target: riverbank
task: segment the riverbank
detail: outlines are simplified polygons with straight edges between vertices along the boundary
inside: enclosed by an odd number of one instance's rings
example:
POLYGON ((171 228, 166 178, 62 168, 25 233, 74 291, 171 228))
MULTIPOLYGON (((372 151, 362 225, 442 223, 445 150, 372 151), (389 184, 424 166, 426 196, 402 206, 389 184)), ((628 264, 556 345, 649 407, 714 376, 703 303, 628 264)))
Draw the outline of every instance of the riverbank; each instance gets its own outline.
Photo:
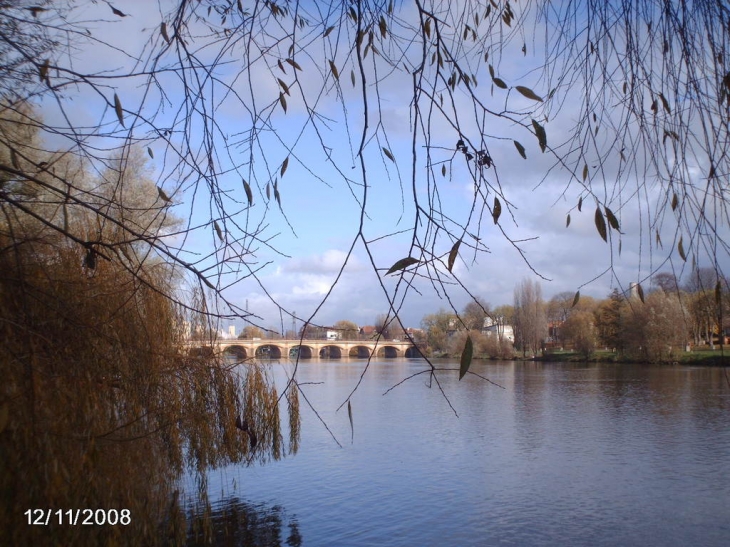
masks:
MULTIPOLYGON (((605 363, 628 364, 647 364, 651 362, 644 359, 630 358, 611 351, 596 351, 588 357, 578 352, 568 351, 552 351, 542 355, 530 356, 524 356, 517 354, 511 357, 494 358, 484 355, 474 356, 474 360, 512 360, 519 361, 605 363)), ((698 366, 730 366, 730 349, 723 350, 696 350, 688 352, 682 352, 669 358, 652 362, 656 364, 678 364, 698 366)), ((459 359, 461 355, 442 354, 431 358, 442 359, 459 359)))
MULTIPOLYGON (((520 360, 529 360, 549 362, 583 362, 637 364, 644 364, 648 362, 640 359, 626 357, 614 352, 606 351, 597 351, 588 357, 577 352, 567 351, 558 351, 531 358, 516 357, 520 360)), ((658 363, 706 366, 730 366, 730 351, 712 350, 698 350, 700 351, 681 352, 669 358, 663 359, 658 363)))

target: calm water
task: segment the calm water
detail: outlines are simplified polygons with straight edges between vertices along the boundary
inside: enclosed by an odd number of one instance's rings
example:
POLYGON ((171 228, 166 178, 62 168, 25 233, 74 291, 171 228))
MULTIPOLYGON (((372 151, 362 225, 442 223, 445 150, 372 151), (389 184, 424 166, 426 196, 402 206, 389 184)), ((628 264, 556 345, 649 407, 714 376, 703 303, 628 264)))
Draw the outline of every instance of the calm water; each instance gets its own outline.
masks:
MULTIPOLYGON (((314 361, 299 363, 299 382, 325 382, 304 387, 305 393, 343 446, 339 447, 302 400, 302 442, 298 455, 265 466, 224 468, 210 473, 210 494, 218 509, 234 515, 237 545, 373 546, 378 545, 520 545, 730 546, 730 392, 722 370, 704 368, 522 363, 476 363, 471 368, 505 387, 501 389, 470 375, 459 383, 457 371, 437 376, 458 418, 437 386, 427 387, 428 375, 415 377, 384 396, 382 392, 425 367, 421 360, 392 360, 373 362, 352 400, 354 431, 353 443, 346 409, 335 411, 359 380, 366 362, 354 360, 339 362, 314 361)), ((274 364, 271 371, 280 375, 292 365, 274 364)), ((458 362, 438 365, 458 368, 458 362)))

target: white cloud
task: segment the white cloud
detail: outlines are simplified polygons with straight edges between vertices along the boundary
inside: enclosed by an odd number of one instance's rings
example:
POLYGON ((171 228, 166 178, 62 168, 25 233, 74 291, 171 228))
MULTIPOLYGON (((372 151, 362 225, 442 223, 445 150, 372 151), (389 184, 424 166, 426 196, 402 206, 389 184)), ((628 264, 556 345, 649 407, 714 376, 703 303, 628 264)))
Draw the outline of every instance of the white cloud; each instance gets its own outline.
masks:
MULTIPOLYGON (((281 265, 281 272, 285 274, 336 274, 343 266, 347 258, 347 253, 343 251, 334 249, 329 249, 320 254, 306 256, 294 257, 281 265)), ((355 256, 351 256, 347 265, 349 269, 360 269, 360 263, 355 256)))
MULTIPOLYGON (((307 118, 295 115, 303 106, 293 86, 287 113, 276 106, 262 137, 262 152, 232 149, 236 165, 253 163, 254 208, 243 211, 241 225, 265 227, 262 238, 281 233, 273 242, 293 258, 272 257, 274 263, 257 277, 278 304, 305 317, 315 312, 346 260, 346 250, 359 229, 358 199, 362 199, 361 172, 352 168, 362 127, 360 89, 349 85, 349 68, 343 60, 340 69, 348 123, 334 88, 317 99, 317 110, 328 118, 316 119, 319 134, 310 128, 299 135, 298 130, 307 118), (276 206, 266 206, 264 186, 279 173, 280 164, 294 146, 287 174, 279 179, 283 208, 299 239, 293 238, 276 206), (328 156, 338 163, 336 169, 327 160, 328 156)), ((437 112, 430 121, 431 161, 449 161, 446 179, 437 174, 438 201, 433 200, 450 218, 462 223, 468 214, 475 191, 463 157, 453 151, 460 132, 476 146, 486 145, 496 165, 485 173, 490 184, 500 184, 507 200, 516 206, 514 223, 505 200, 500 224, 512 239, 540 238, 519 244, 535 269, 554 281, 542 283, 545 295, 574 290, 611 266, 611 247, 600 239, 594 224, 595 203, 567 169, 553 171, 555 156, 541 153, 535 136, 511 119, 495 118, 481 129, 459 87, 454 100, 461 115, 457 128, 437 112), (518 139, 526 149, 527 160, 519 155, 511 139, 518 139), (582 213, 574 209, 580 195, 586 196, 582 213), (571 227, 564 227, 567 213, 571 214, 571 227)), ((404 180, 403 189, 398 183, 392 163, 382 159, 374 98, 370 105, 372 118, 364 157, 368 160, 368 214, 364 226, 368 240, 411 227, 414 213, 410 193, 410 158, 413 112, 409 102, 412 75, 403 73, 385 81, 379 89, 382 109, 379 116, 404 180), (397 225, 402 206, 404 221, 397 225)), ((478 256, 475 264, 464 245, 455 270, 470 291, 495 305, 511 302, 513 287, 524 277, 535 277, 521 256, 496 228, 485 208, 479 235, 492 252, 478 256)), ((315 320, 325 324, 348 318, 365 325, 388 308, 377 277, 384 272, 374 273, 361 249, 350 258, 338 283, 315 320)), ((616 237, 613 246, 615 275, 623 284, 647 274, 671 251, 673 227, 670 216, 661 233, 667 249, 645 259, 653 234, 641 230, 635 200, 613 210, 621 219, 623 253, 618 257, 616 237), (642 263, 638 254, 640 244, 645 257, 642 263)), ((162 19, 157 3, 138 1, 119 6, 131 16, 98 27, 108 41, 136 55, 144 47, 142 25, 154 30, 162 19)), ((256 90, 248 90, 244 77, 235 88, 243 94, 241 103, 229 96, 218 112, 222 130, 247 134, 252 124, 244 104, 252 93, 266 105, 278 96, 279 87, 268 66, 252 66, 256 90)), ((449 305, 423 280, 419 280, 400 311, 409 327, 419 324, 421 316, 449 305)), ((247 300, 252 311, 265 317, 265 326, 279 318, 279 310, 258 285, 246 279, 230 291, 240 305, 247 300)), ((567 142, 581 102, 567 100, 563 109, 544 124, 550 147, 567 142)), ((371 246, 377 267, 386 268, 409 252, 410 232, 402 236, 382 239, 371 246)), ((90 49, 80 52, 77 62, 90 71, 94 68, 115 69, 129 61, 123 53, 90 49)), ((523 83, 517 70, 528 75, 528 61, 516 50, 518 64, 508 52, 493 62, 498 73, 512 85, 523 83)), ((315 58, 301 57, 303 89, 309 95, 318 90, 327 72, 315 58)), ((486 66, 479 66, 479 98, 491 108, 504 108, 508 91, 490 88, 486 66)), ((421 205, 428 205, 423 175, 426 159, 423 138, 417 140, 418 165, 414 182, 421 205)), ((612 180, 619 162, 617 155, 603 167, 608 186, 594 185, 602 202, 615 198, 612 180)), ((81 115, 72 119, 90 123, 103 112, 104 104, 97 98, 91 104, 75 101, 81 115)), ((134 82, 119 81, 119 92, 130 111, 143 91, 134 82)), ((583 290, 604 296, 615 279, 609 273, 583 290)), ((240 198, 240 176, 222 179, 222 185, 240 198)), ((200 247, 215 240, 210 228, 189 239, 200 247)), ((570 155, 567 167, 579 173, 584 161, 577 153, 570 155)), ((454 285, 452 293, 457 309, 464 306, 467 296, 454 285)), ((510 109, 531 104, 510 92, 510 109)), ((445 237, 437 242, 436 252, 447 253, 451 243, 445 237)), ((231 65, 218 75, 231 80, 239 67, 231 65)), ((107 4, 97 4, 93 9, 113 20, 107 4)), ((199 196, 201 214, 209 214, 209 201, 199 196)), ((295 73, 288 65, 283 80, 291 84, 295 73)), ((694 165, 689 170, 699 180, 703 173, 694 165)), ((625 187, 632 192, 638 184, 628 180, 625 187)), ((114 122, 115 114, 110 108, 105 119, 114 122)), ((389 290, 394 286, 395 278, 384 281, 389 290)), ((588 157, 591 177, 595 173, 588 157)), ((547 90, 535 88, 544 97, 547 90)), ((453 229, 450 219, 443 222, 453 229)))

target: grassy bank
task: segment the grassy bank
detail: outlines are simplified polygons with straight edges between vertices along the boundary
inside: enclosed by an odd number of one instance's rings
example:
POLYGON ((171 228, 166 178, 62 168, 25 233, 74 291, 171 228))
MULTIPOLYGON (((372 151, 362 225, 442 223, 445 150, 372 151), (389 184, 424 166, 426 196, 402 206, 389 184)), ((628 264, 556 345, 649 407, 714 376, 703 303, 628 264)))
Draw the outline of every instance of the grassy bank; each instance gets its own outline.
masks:
MULTIPOLYGON (((555 351, 533 358, 536 360, 550 362, 564 361, 571 362, 621 363, 630 363, 641 364, 647 361, 639 359, 626 357, 614 352, 606 351, 596 351, 591 356, 587 357, 577 352, 569 351, 555 351)), ((679 364, 709 366, 730 366, 730 351, 704 349, 687 352, 679 352, 671 357, 658 362, 669 364, 679 364)))
MULTIPOLYGON (((512 360, 521 361, 605 363, 645 364, 650 362, 668 364, 678 364, 704 366, 730 366, 730 348, 726 348, 725 351, 704 349, 687 352, 679 352, 670 358, 658 361, 648 361, 644 359, 627 357, 611 351, 596 351, 588 357, 578 352, 568 350, 552 351, 543 355, 523 357, 521 353, 517 353, 513 356, 508 358, 498 358, 485 355, 475 355, 474 360, 512 360)), ((450 354, 445 352, 429 356, 433 359, 459 359, 461 354, 450 354)))

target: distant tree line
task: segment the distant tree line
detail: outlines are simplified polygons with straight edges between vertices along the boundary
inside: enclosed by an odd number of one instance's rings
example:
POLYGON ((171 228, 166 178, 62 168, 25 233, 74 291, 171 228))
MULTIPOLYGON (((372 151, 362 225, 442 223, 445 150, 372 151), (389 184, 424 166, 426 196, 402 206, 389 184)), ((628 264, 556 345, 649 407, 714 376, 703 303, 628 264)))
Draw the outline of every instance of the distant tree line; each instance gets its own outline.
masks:
POLYGON ((442 310, 425 316, 422 321, 423 334, 415 341, 426 355, 460 355, 467 335, 471 337, 477 356, 495 358, 510 358, 517 352, 525 356, 532 356, 551 349, 571 349, 587 357, 599 348, 612 351, 623 358, 650 361, 671 359, 691 345, 714 348, 716 343, 723 343, 730 324, 727 294, 728 280, 718 278, 713 268, 696 268, 685 282, 681 283, 670 272, 661 272, 652 277, 650 288, 645 292, 641 286, 635 285, 625 294, 615 289, 603 300, 568 292, 559 293, 545 302, 539 282, 524 279, 514 290, 514 306, 506 305, 495 308, 478 298, 471 302, 458 314, 442 310), (514 336, 514 344, 502 335, 503 330, 486 327, 495 324, 509 325, 514 336))

